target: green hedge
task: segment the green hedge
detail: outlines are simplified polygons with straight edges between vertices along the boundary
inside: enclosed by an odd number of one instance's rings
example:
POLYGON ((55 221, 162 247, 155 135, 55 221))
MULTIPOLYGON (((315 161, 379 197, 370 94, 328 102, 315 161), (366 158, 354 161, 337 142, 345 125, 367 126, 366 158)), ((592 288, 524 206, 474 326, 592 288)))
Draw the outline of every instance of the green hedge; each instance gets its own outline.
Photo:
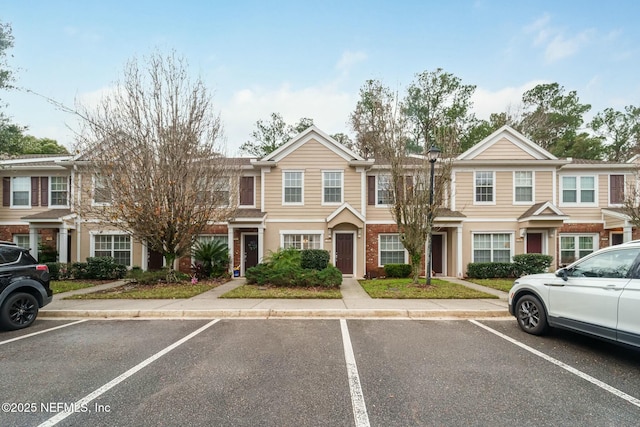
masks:
POLYGON ((520 254, 513 257, 515 272, 516 276, 521 276, 531 274, 535 274, 547 272, 553 260, 553 257, 549 255, 537 254, 520 254))
POLYGON ((471 278, 512 278, 530 274, 546 273, 552 262, 553 258, 549 255, 537 254, 520 254, 513 257, 514 263, 468 263, 467 276, 471 278))
POLYGON ((411 265, 407 264, 385 264, 384 267, 385 276, 389 278, 405 278, 410 276, 411 272, 411 265))
POLYGON ((328 250, 316 249, 307 249, 301 251, 301 268, 306 269, 322 270, 328 267, 330 257, 328 250))

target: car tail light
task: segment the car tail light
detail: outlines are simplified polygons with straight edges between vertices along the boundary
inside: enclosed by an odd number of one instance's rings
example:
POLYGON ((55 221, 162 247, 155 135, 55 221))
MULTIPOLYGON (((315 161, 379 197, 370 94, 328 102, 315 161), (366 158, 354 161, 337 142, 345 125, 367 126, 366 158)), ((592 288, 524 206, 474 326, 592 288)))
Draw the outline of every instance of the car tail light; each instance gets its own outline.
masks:
POLYGON ((38 264, 37 266, 36 264, 36 270, 39 271, 44 271, 48 272, 49 270, 47 265, 42 264, 38 264))

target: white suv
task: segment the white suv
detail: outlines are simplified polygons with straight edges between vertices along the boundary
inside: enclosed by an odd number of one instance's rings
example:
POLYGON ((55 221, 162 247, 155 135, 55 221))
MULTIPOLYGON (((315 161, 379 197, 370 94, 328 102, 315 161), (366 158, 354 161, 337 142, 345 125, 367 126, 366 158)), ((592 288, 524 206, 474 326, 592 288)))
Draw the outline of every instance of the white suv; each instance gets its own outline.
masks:
POLYGON ((550 326, 567 329, 615 342, 640 348, 640 242, 636 241, 609 247, 595 252, 555 272, 525 276, 516 280, 509 294, 509 312, 515 316, 521 329, 526 332, 537 335, 545 333, 550 326))

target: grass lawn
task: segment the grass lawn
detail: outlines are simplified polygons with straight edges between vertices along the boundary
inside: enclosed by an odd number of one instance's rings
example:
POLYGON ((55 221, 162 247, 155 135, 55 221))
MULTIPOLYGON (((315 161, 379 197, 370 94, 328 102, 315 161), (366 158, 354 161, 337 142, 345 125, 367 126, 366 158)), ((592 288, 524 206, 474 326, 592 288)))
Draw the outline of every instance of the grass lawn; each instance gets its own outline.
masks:
POLYGON ((505 278, 483 279, 472 279, 468 278, 464 279, 470 282, 502 291, 507 292, 511 289, 515 280, 514 278, 509 279, 505 278))
POLYGON ((431 288, 424 288, 411 285, 411 279, 405 278, 400 279, 383 279, 363 280, 358 282, 372 298, 418 299, 466 299, 489 298, 499 298, 493 295, 485 293, 457 284, 438 279, 432 279, 432 284, 431 288))
POLYGON ((189 298, 215 288, 224 282, 214 281, 202 282, 202 281, 194 285, 189 282, 171 283, 161 283, 150 285, 140 285, 135 283, 131 283, 105 290, 81 295, 72 295, 64 299, 174 299, 189 298))
POLYGON ((339 289, 311 288, 287 287, 278 287, 249 285, 243 285, 222 295, 220 298, 244 298, 267 299, 339 299, 342 297, 339 289))
POLYGON ((54 294, 57 294, 70 291, 75 290, 91 287, 96 285, 94 283, 79 281, 72 281, 61 280, 57 281, 51 281, 50 286, 54 294))

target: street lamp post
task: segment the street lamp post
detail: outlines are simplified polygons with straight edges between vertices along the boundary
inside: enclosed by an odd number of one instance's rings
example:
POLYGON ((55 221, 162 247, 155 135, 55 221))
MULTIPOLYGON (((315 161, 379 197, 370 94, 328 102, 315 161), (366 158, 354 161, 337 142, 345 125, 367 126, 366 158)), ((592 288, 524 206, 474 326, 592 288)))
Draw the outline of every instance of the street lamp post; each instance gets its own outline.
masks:
POLYGON ((428 221, 428 239, 426 271, 426 285, 431 286, 432 266, 432 236, 433 214, 434 183, 435 169, 435 164, 442 151, 435 146, 433 144, 428 151, 428 160, 430 164, 429 202, 428 221))

